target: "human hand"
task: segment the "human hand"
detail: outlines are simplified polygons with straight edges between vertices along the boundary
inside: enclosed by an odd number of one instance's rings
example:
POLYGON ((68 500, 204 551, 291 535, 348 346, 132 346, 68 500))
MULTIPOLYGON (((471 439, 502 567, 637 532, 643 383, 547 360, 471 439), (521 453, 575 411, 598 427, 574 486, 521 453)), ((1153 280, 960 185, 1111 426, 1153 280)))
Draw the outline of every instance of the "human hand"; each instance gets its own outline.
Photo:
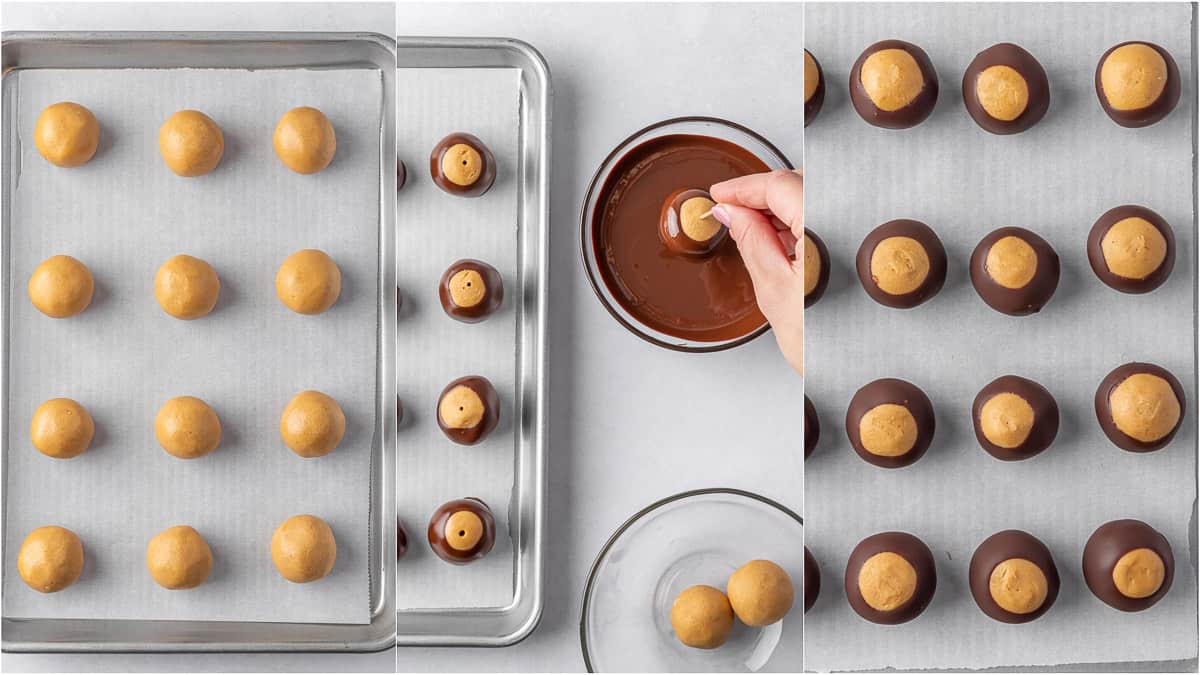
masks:
POLYGON ((736 178, 711 186, 710 193, 717 204, 711 214, 727 227, 738 247, 751 279, 758 305, 772 327, 779 347, 788 363, 799 373, 803 374, 804 352, 803 314, 804 310, 803 231, 803 180, 801 171, 779 170, 736 178))

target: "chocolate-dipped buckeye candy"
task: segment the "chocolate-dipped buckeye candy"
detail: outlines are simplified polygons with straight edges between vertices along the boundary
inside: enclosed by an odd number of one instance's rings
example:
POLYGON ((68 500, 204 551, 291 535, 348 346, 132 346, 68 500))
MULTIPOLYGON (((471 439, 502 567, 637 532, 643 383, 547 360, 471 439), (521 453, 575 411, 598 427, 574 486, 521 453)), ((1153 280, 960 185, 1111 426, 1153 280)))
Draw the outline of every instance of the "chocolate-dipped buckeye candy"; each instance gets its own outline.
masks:
POLYGON ((1100 526, 1089 538, 1084 548, 1082 564, 1085 582, 1096 597, 1117 610, 1135 612, 1147 609, 1159 601, 1168 591, 1173 580, 1174 562, 1171 548, 1166 538, 1147 524, 1138 520, 1127 519, 1113 521, 1100 526))
POLYGON ((1162 285, 1172 272, 1175 256, 1175 240, 1170 225, 1154 211, 1138 205, 1122 205, 1105 212, 1093 225, 1087 240, 1088 259, 1093 270, 1103 283, 1120 292, 1134 294, 1148 293, 1162 285))
POLYGON ((804 612, 809 611, 814 605, 819 595, 821 582, 819 568, 814 558, 809 550, 805 546, 804 551, 804 568, 803 572, 804 576, 803 584, 804 600, 804 612))
POLYGON ((998 621, 1011 624, 1026 623, 1039 618, 1053 605, 1060 587, 1060 578, 1050 552, 1042 542, 1028 533, 1017 530, 1006 530, 992 535, 982 542, 972 556, 969 567, 969 586, 975 602, 986 615, 998 621))
POLYGON ((463 565, 476 561, 489 553, 495 542, 495 523, 492 513, 485 503, 475 498, 466 498, 448 502, 439 507, 432 516, 427 529, 428 542, 436 555, 446 562, 457 565, 463 565))
POLYGON ((727 237, 727 229, 712 214, 712 209, 716 205, 709 193, 703 190, 690 188, 674 191, 664 202, 659 220, 659 237, 662 242, 671 252, 682 255, 704 256, 712 252, 727 237))
POLYGON ((976 247, 970 259, 969 270, 971 281, 980 298, 996 311, 1013 316, 1023 316, 1036 313, 1051 299, 1058 285, 1060 268, 1058 256, 1052 247, 1038 235, 1026 229, 1015 227, 1004 227, 989 233, 976 247))
POLYGON ((1001 43, 992 46, 976 55, 964 73, 962 85, 963 100, 969 114, 980 127, 993 134, 1002 135, 1015 134, 1029 129, 1042 119, 1049 107, 1050 97, 1048 81, 1044 70, 1040 64, 1029 52, 1017 45, 1009 43, 1001 43))
POLYGON ((858 58, 851 69, 849 85, 851 101, 857 113, 870 125, 890 129, 903 129, 913 127, 925 120, 933 112, 938 94, 938 80, 934 67, 926 53, 915 45, 899 40, 885 40, 869 46, 858 58))
POLYGON ((496 177, 496 163, 493 155, 480 139, 470 134, 462 133, 454 133, 442 139, 433 149, 430 159, 430 171, 435 184, 447 193, 464 197, 478 197, 487 192, 493 184, 496 177))
POLYGON ((845 576, 845 590, 849 604, 860 616, 873 623, 891 625, 904 623, 918 617, 932 600, 936 587, 936 567, 930 550, 919 538, 904 532, 886 532, 873 535, 861 541, 853 550, 847 564, 845 576))
POLYGON ((929 399, 920 389, 906 381, 890 378, 884 378, 869 383, 856 392, 847 410, 845 424, 850 443, 861 458, 871 464, 885 468, 899 468, 913 464, 921 458, 930 446, 935 430, 934 412, 929 399))
POLYGON ((1109 373, 1100 383, 1095 396, 1095 410, 1101 427, 1108 438, 1120 449, 1132 452, 1151 452, 1165 447, 1173 438, 1181 423, 1185 407, 1185 395, 1180 382, 1170 372, 1154 364, 1133 362, 1120 366, 1109 373))
POLYGON ((1015 461, 1033 457, 1048 448, 1055 439, 1059 426, 1059 412, 1055 399, 1045 388, 1033 381, 1013 375, 1005 375, 992 381, 977 393, 972 408, 972 419, 977 440, 983 449, 998 460, 1015 461))
POLYGON ((452 318, 467 323, 475 323, 483 320, 499 309, 503 302, 503 285, 501 276, 495 268, 478 260, 464 259, 455 262, 444 273, 439 283, 439 298, 444 311, 452 318))
POLYGON ((804 247, 803 251, 805 291, 805 307, 807 308, 819 301, 827 289, 830 277, 830 258, 828 250, 823 241, 811 230, 804 228, 804 247))
POLYGON ((437 413, 439 427, 450 440, 462 445, 474 445, 481 441, 497 427, 500 411, 500 404, 498 395, 488 379, 478 376, 468 376, 457 379, 446 386, 439 398, 437 413))
POLYGON ((816 447, 819 441, 820 433, 820 423, 814 406, 808 396, 804 395, 804 457, 807 459, 816 447))
POLYGON ((402 521, 397 520, 397 559, 403 558, 407 550, 407 546, 408 540, 407 533, 402 521))
POLYGON ((407 177, 407 169, 405 163, 401 160, 397 158, 397 189, 398 191, 405 186, 407 177))
POLYGON ((824 100, 826 84, 822 68, 813 55, 806 49, 804 53, 804 126, 806 127, 815 119, 821 108, 824 100))
POLYGON ((925 224, 915 220, 900 219, 887 222, 874 229, 863 241, 856 256, 856 267, 860 282, 870 297, 879 303, 889 307, 906 309, 918 306, 938 293, 944 284, 947 267, 945 250, 937 235, 925 224))
POLYGON ((1167 51, 1155 44, 1137 41, 1120 43, 1103 54, 1097 66, 1095 77, 1095 87, 1102 109, 1118 125, 1129 128, 1138 128, 1151 125, 1165 118, 1177 105, 1181 91, 1179 70, 1175 61, 1167 51))

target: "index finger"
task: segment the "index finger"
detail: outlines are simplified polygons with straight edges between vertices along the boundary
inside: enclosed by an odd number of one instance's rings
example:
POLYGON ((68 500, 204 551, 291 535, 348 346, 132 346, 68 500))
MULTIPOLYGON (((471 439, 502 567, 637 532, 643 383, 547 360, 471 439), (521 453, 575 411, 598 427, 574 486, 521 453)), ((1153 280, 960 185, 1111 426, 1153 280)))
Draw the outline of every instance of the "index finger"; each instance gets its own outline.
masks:
POLYGON ((710 192, 715 202, 734 204, 757 210, 768 210, 783 222, 796 236, 800 236, 803 229, 803 174, 797 170, 777 170, 771 172, 755 174, 732 179, 712 186, 710 192))

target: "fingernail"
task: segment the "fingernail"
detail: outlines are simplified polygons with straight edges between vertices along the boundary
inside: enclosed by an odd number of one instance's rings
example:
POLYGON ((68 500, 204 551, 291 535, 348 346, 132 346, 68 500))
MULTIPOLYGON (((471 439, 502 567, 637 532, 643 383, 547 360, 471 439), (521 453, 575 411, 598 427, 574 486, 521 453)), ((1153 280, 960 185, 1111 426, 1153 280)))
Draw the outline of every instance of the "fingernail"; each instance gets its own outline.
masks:
POLYGON ((713 217, 725 226, 729 226, 730 220, 728 213, 722 205, 717 205, 712 208, 711 212, 713 217))

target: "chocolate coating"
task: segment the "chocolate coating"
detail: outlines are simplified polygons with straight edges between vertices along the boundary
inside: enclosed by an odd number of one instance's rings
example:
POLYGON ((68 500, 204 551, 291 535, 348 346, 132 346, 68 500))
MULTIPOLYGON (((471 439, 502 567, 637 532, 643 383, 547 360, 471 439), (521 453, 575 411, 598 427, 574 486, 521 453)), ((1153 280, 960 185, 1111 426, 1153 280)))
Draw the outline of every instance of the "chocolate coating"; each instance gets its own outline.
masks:
POLYGON ((1028 533, 1018 530, 1005 530, 992 535, 979 545, 972 556, 969 567, 969 586, 975 602, 986 615, 998 621, 1011 624, 1028 623, 1045 614, 1055 602, 1060 586, 1060 578, 1049 549, 1039 540, 1028 533), (997 604, 990 591, 990 581, 992 573, 996 566, 1005 561, 1014 558, 1028 560, 1040 569, 1046 578, 1047 592, 1043 603, 1036 610, 1023 614, 1008 611, 997 604))
POLYGON ((809 611, 815 603, 819 595, 821 583, 819 568, 814 558, 806 546, 804 549, 804 568, 803 572, 804 611, 809 611))
POLYGON ((1102 109, 1116 124, 1128 128, 1139 128, 1153 125, 1171 113, 1178 103, 1181 93, 1180 75, 1177 64, 1169 52, 1155 44, 1142 41, 1128 41, 1113 46, 1103 54, 1097 64, 1094 80, 1095 88, 1102 109), (1147 107, 1136 110, 1118 110, 1111 107, 1102 89, 1101 74, 1105 61, 1114 50, 1129 44, 1143 44, 1155 50, 1162 56, 1167 68, 1167 77, 1163 91, 1155 101, 1147 107))
POLYGON ((397 560, 403 558, 407 550, 407 535, 405 527, 401 521, 397 520, 397 560))
POLYGON ((403 413, 404 409, 401 399, 397 397, 396 405, 397 419, 397 426, 403 422, 404 417, 403 413))
POLYGON ((1014 375, 1005 375, 994 380, 981 389, 975 398, 972 407, 972 418, 976 439, 984 450, 997 459, 1004 461, 1016 461, 1031 458, 1049 447, 1056 437, 1060 421, 1058 405, 1050 392, 1036 382, 1014 375), (1033 410, 1033 425, 1025 441, 1015 448, 1005 448, 994 444, 985 436, 981 427, 981 416, 984 405, 995 396, 1005 393, 1015 394, 1027 402, 1033 410))
POLYGON ((430 156, 430 167, 431 175, 436 185, 447 193, 464 197, 479 197, 489 190, 496 178, 496 161, 490 150, 479 138, 467 133, 453 133, 442 139, 433 149, 430 156), (478 152, 482 160, 481 173, 475 182, 467 186, 459 185, 447 179, 442 170, 442 158, 446 151, 458 143, 469 146, 478 152))
POLYGON ((860 282, 870 297, 880 304, 890 307, 905 309, 916 307, 936 295, 944 284, 947 268, 945 249, 934 231, 922 222, 908 219, 897 219, 885 223, 872 230, 863 241, 856 256, 856 267, 860 282), (915 240, 923 247, 930 262, 928 274, 923 282, 917 289, 905 294, 893 295, 881 290, 871 276, 871 257, 876 247, 883 241, 892 237, 907 237, 915 240))
POLYGON ((924 392, 909 382, 892 378, 884 378, 869 383, 856 392, 847 409, 845 427, 850 443, 858 455, 866 462, 884 468, 899 468, 911 465, 920 459, 930 447, 935 431, 935 418, 932 404, 924 392), (861 439, 859 426, 861 418, 872 409, 883 404, 895 404, 906 408, 913 417, 917 426, 917 438, 912 448, 905 454, 893 457, 874 455, 864 447, 861 439))
POLYGON ((700 189, 683 189, 675 192, 664 202, 659 221, 659 239, 668 250, 678 255, 707 256, 723 242, 729 234, 727 228, 722 226, 714 236, 705 241, 697 241, 688 236, 681 227, 682 218, 681 211, 684 202, 694 198, 701 198, 713 201, 710 193, 700 189))
POLYGON ((1102 381, 1096 391, 1094 405, 1099 424, 1107 437, 1120 449, 1131 452, 1150 452, 1158 450, 1169 444, 1177 432, 1186 414, 1186 400, 1181 383, 1170 372, 1155 364, 1132 362, 1120 366, 1109 373, 1102 381), (1110 397, 1113 390, 1127 378, 1138 373, 1154 375, 1166 381, 1180 405, 1180 416, 1174 428, 1164 436, 1156 441, 1147 443, 1129 436, 1116 426, 1112 414, 1110 397))
POLYGON ((805 296, 805 308, 810 307, 822 298, 828 287, 831 269, 831 261, 827 246, 820 237, 810 229, 805 228, 804 233, 813 243, 817 251, 820 264, 817 282, 812 291, 805 296))
POLYGON ((407 171, 405 163, 401 160, 397 159, 397 189, 398 191, 404 187, 407 177, 407 171))
POLYGON ((439 281, 439 299, 446 314, 452 318, 467 323, 476 323, 485 319, 501 307, 504 295, 501 275, 494 267, 478 260, 462 259, 449 266, 439 281), (485 288, 484 296, 477 304, 469 306, 458 306, 453 300, 450 283, 454 276, 461 272, 475 272, 482 278, 485 288))
POLYGON ((804 457, 807 459, 812 453, 819 441, 820 433, 820 424, 815 408, 807 395, 804 395, 804 457))
POLYGON ((1036 313, 1049 302, 1057 288, 1060 274, 1059 258, 1049 243, 1031 231, 1016 227, 1004 227, 993 231, 984 237, 973 251, 969 265, 969 272, 972 284, 982 300, 996 311, 1013 316, 1024 316, 1036 313), (1037 266, 1033 277, 1025 286, 1016 289, 1008 288, 996 282, 986 269, 987 257, 993 245, 998 241, 1010 236, 1020 239, 1030 246, 1036 254, 1037 266))
POLYGON ((865 49, 855 62, 850 72, 849 81, 850 100, 857 113, 868 123, 874 126, 889 129, 905 129, 918 125, 932 113, 936 104, 939 88, 937 74, 927 54, 919 47, 910 43, 892 39, 878 42, 865 49), (923 88, 913 100, 903 107, 894 111, 885 111, 878 108, 862 86, 861 71, 864 63, 871 54, 887 49, 898 49, 906 52, 912 56, 920 70, 923 80, 923 88))
POLYGON ((822 107, 825 95, 826 85, 826 80, 820 63, 812 53, 805 50, 813 62, 816 68, 818 82, 812 96, 805 101, 804 108, 804 127, 806 127, 813 121, 820 111, 822 107))
POLYGON ((1029 129, 1042 119, 1049 108, 1050 98, 1048 79, 1042 66, 1029 52, 1017 45, 1009 43, 999 43, 977 54, 965 71, 962 83, 962 93, 965 106, 972 119, 984 130, 993 134, 1004 135, 1019 133, 1029 129), (1013 120, 1007 121, 993 117, 983 108, 977 95, 976 87, 979 76, 986 70, 995 66, 1007 66, 1017 72, 1023 79, 1028 89, 1028 100, 1024 111, 1013 120))
POLYGON ((1165 282, 1173 270, 1176 246, 1172 228, 1159 214, 1145 207, 1137 205, 1122 205, 1111 209, 1100 216, 1091 229, 1087 241, 1088 260, 1094 272, 1100 280, 1113 289, 1127 294, 1143 294, 1154 290, 1165 282), (1102 246, 1103 239, 1113 225, 1127 218, 1140 218, 1148 222, 1161 233, 1166 242, 1166 256, 1158 267, 1151 274, 1141 279, 1134 279, 1120 276, 1110 271, 1103 253, 1102 246))
POLYGON ((1135 612, 1147 609, 1155 604, 1169 591, 1174 575, 1174 559, 1170 545, 1166 538, 1147 524, 1138 520, 1124 519, 1109 522, 1099 527, 1088 540, 1084 549, 1082 561, 1085 582, 1095 596, 1113 608, 1126 612, 1135 612), (1156 553, 1163 563, 1164 573, 1162 584, 1154 594, 1144 598, 1133 598, 1123 595, 1114 585, 1112 575, 1113 569, 1122 556, 1130 551, 1144 547, 1156 553))
POLYGON ((457 386, 464 386, 475 392, 483 403, 483 416, 479 423, 472 427, 463 429, 448 428, 442 418, 439 410, 435 409, 439 426, 449 440, 462 445, 474 445, 485 439, 497 426, 500 413, 500 403, 498 395, 490 381, 480 376, 466 376, 453 381, 446 386, 439 397, 438 408, 442 399, 457 386))
POLYGON ((450 501, 440 506, 432 516, 427 529, 427 537, 431 548, 443 561, 456 565, 465 565, 480 559, 487 555, 494 546, 496 534, 494 517, 486 504, 477 498, 467 498, 450 501), (449 545, 445 537, 445 529, 447 522, 452 515, 461 511, 468 511, 478 516, 483 525, 483 532, 477 544, 469 550, 459 550, 449 545))
POLYGON ((854 548, 847 563, 844 586, 849 604, 863 618, 875 624, 894 625, 904 623, 918 617, 932 601, 936 588, 936 569, 932 554, 927 546, 918 538, 905 532, 884 532, 865 538, 854 548), (916 586, 912 597, 904 604, 892 611, 880 611, 870 606, 862 596, 858 586, 859 573, 865 562, 874 555, 887 552, 895 553, 905 559, 916 570, 916 586))

